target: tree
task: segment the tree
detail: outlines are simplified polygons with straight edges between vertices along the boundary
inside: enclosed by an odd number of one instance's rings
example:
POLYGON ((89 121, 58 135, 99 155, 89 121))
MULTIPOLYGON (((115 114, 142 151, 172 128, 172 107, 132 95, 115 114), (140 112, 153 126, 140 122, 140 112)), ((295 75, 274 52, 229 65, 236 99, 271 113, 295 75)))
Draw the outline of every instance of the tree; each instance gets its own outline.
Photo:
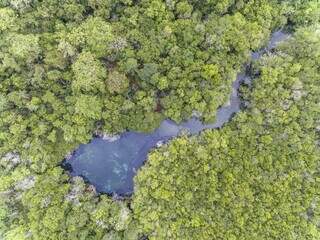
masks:
POLYGON ((73 63, 72 68, 74 75, 74 80, 72 83, 72 88, 75 93, 83 91, 86 92, 105 92, 104 82, 106 75, 106 70, 103 66, 99 60, 97 60, 93 54, 89 52, 82 52, 78 57, 74 64, 73 63))
POLYGON ((9 8, 0 8, 0 32, 2 32, 9 29, 13 28, 15 25, 16 18, 15 14, 13 10, 9 8))
POLYGON ((9 51, 12 55, 14 57, 19 61, 25 61, 29 63, 37 59, 41 51, 41 49, 39 43, 39 37, 35 35, 11 34, 13 35, 9 35, 7 41, 11 42, 10 43, 9 51))
POLYGON ((80 114, 87 118, 99 120, 101 118, 101 114, 102 106, 101 102, 96 96, 84 95, 79 95, 78 97, 77 95, 75 106, 75 112, 78 114, 80 114))
POLYGON ((129 81, 125 75, 118 72, 118 71, 115 70, 110 72, 106 81, 107 87, 110 93, 121 93, 126 92, 129 86, 129 81))
POLYGON ((106 22, 100 17, 90 17, 79 26, 80 27, 75 28, 67 35, 67 39, 72 45, 77 47, 83 50, 92 52, 94 54, 99 57, 106 56, 108 55, 108 50, 110 45, 114 38, 111 25, 106 22))

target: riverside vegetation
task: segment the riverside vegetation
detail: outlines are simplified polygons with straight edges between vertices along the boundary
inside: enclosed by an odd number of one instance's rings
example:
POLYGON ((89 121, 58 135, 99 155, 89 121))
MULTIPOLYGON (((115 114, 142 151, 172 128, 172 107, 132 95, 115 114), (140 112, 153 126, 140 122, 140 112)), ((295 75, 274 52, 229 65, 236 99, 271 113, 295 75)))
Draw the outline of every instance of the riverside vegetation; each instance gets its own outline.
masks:
MULTIPOLYGON (((134 185, 133 178, 136 174, 137 170, 144 164, 148 154, 152 148, 161 146, 171 139, 182 134, 189 134, 194 135, 206 129, 215 129, 223 127, 223 125, 230 121, 235 114, 240 111, 241 102, 239 94, 239 89, 242 83, 250 84, 252 79, 245 66, 245 71, 237 74, 236 80, 232 84, 232 92, 227 103, 217 109, 216 114, 216 119, 214 123, 206 124, 202 122, 194 116, 191 118, 178 124, 172 121, 167 119, 161 122, 160 127, 149 133, 141 133, 132 131, 128 131, 118 135, 112 136, 104 134, 93 138, 89 143, 80 145, 74 152, 68 155, 62 165, 72 176, 81 176, 96 188, 97 191, 114 195, 129 196, 132 194, 134 185)), ((252 59, 257 60, 266 53, 270 53, 278 44, 288 39, 289 35, 281 31, 275 31, 271 36, 266 47, 256 52, 251 53, 252 59)))
POLYGON ((0 151, 2 155, 0 177, 0 237, 8 240, 31 239, 218 239, 319 239, 319 203, 320 59, 320 4, 316 1, 209 1, 112 0, 106 1, 92 0, 72 1, 3 0, 0 4, 0 151), (166 117, 178 122, 188 118, 195 111, 201 113, 201 119, 206 122, 214 120, 216 109, 228 100, 232 82, 242 66, 249 58, 250 51, 260 48, 273 30, 286 25, 293 32, 292 39, 252 65, 251 71, 254 78, 252 86, 242 86, 241 91, 246 108, 221 130, 207 130, 197 137, 182 136, 151 152, 145 165, 135 177, 135 192, 131 199, 117 200, 98 193, 80 177, 70 177, 59 165, 66 154, 82 143, 88 142, 95 131, 116 133, 126 130, 151 131, 166 117))

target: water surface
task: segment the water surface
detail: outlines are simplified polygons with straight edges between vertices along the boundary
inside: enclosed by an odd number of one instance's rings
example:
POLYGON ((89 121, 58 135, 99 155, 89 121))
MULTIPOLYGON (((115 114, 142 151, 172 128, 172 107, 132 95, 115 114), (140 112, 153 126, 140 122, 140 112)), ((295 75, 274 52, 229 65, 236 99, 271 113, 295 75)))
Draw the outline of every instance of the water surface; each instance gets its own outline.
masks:
MULTIPOLYGON (((192 118, 187 121, 177 124, 170 120, 164 120, 159 127, 154 132, 146 134, 132 131, 123 133, 117 138, 110 138, 106 139, 95 137, 90 143, 80 145, 71 157, 67 159, 65 163, 71 166, 71 174, 74 176, 82 176, 96 187, 97 191, 110 194, 125 195, 130 195, 133 191, 133 178, 139 168, 143 165, 149 151, 153 148, 177 136, 183 131, 187 131, 191 134, 196 134, 205 129, 212 129, 221 127, 232 118, 232 116, 240 110, 241 101, 238 95, 238 90, 242 82, 251 83, 251 78, 244 73, 239 73, 232 85, 232 92, 230 98, 229 104, 221 107, 217 110, 216 121, 211 124, 204 124, 196 118, 192 118)), ((260 58, 262 54, 272 49, 280 42, 290 37, 281 31, 278 31, 273 33, 267 47, 251 54, 252 59, 256 60, 260 58)))

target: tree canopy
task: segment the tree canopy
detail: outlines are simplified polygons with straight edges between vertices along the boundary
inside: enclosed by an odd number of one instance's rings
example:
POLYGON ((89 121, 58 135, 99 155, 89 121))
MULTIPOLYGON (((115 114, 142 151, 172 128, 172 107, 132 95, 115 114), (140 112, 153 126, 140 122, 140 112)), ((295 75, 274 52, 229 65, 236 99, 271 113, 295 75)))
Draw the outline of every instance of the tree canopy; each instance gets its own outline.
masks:
POLYGON ((319 25, 307 29, 299 30, 290 42, 282 46, 276 53, 265 57, 256 65, 254 71, 260 76, 255 79, 252 89, 247 88, 243 89, 244 95, 248 102, 248 109, 236 116, 234 120, 220 130, 207 130, 199 136, 189 137, 185 136, 174 140, 165 146, 151 153, 146 164, 135 178, 136 188, 132 206, 136 217, 150 239, 290 239, 318 239, 320 235, 318 224, 320 215, 318 202, 319 194, 319 130, 318 130, 320 111, 319 107, 320 79, 319 63, 320 59, 320 44, 319 25))
POLYGON ((205 239, 313 239, 319 239, 319 137, 320 55, 319 2, 315 0, 283 1, 271 0, 208 0, 204 1, 186 0, 80 0, 1 0, 0 8, 0 238, 5 240, 46 239, 120 240, 205 239), (62 160, 80 144, 88 142, 96 132, 119 133, 128 130, 147 132, 156 128, 163 119, 169 118, 177 122, 187 119, 196 111, 204 122, 213 122, 217 109, 228 101, 232 83, 250 57, 250 53, 265 46, 271 32, 280 27, 294 33, 290 40, 248 67, 254 84, 240 86, 244 108, 222 129, 204 131, 200 136, 182 136, 151 152, 145 166, 136 174, 134 194, 131 199, 121 199, 97 193, 94 187, 80 177, 73 177, 60 167, 62 160))

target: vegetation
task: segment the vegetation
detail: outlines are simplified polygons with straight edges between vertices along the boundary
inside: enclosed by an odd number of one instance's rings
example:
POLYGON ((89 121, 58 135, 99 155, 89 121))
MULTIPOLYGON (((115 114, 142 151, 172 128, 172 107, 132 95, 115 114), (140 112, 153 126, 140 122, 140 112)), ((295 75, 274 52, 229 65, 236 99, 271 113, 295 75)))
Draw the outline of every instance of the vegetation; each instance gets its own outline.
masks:
POLYGON ((197 137, 175 139, 166 146, 150 154, 147 164, 136 177, 136 190, 133 202, 133 208, 135 216, 148 234, 150 239, 319 239, 320 233, 318 226, 320 215, 318 202, 320 190, 319 185, 319 129, 320 72, 318 67, 320 58, 320 30, 318 26, 308 29, 299 30, 291 41, 274 54, 264 57, 257 65, 254 72, 259 76, 255 79, 252 89, 247 88, 243 89, 248 107, 247 111, 239 114, 231 123, 219 130, 206 131, 197 137))
POLYGON ((319 17, 320 7, 318 1, 237 1, 113 0, 104 1, 92 0, 74 1, 3 0, 0 4, 0 237, 7 240, 32 239, 129 239, 195 239, 319 239, 319 193, 320 69, 320 38, 319 17), (222 129, 205 131, 199 136, 183 136, 150 153, 147 163, 135 178, 135 192, 132 199, 120 200, 96 193, 94 187, 85 183, 80 177, 70 177, 59 165, 62 159, 79 144, 89 141, 95 131, 114 133, 129 130, 150 131, 167 117, 179 122, 191 116, 193 111, 200 112, 204 121, 213 121, 217 108, 228 100, 232 82, 252 51, 262 47, 272 30, 287 24, 296 32, 290 41, 252 66, 253 86, 243 86, 241 90, 246 108, 222 129))
POLYGON ((268 37, 272 29, 285 21, 285 10, 275 1, 259 1, 248 4, 235 4, 231 1, 218 4, 214 1, 199 5, 187 1, 176 3, 172 1, 143 1, 136 3, 129 1, 63 1, 19 1, 11 0, 1 2, 1 44, 0 93, 4 109, 0 113, 1 140, 4 144, 0 147, 3 153, 17 151, 25 159, 32 157, 33 164, 38 161, 41 166, 33 166, 38 172, 57 164, 66 152, 71 150, 80 143, 89 141, 94 131, 98 130, 113 133, 120 132, 126 129, 148 131, 157 127, 162 119, 170 118, 178 122, 191 116, 193 110, 200 112, 205 121, 214 120, 216 109, 227 101, 231 88, 231 83, 242 65, 247 60, 250 50, 258 48, 268 37))

